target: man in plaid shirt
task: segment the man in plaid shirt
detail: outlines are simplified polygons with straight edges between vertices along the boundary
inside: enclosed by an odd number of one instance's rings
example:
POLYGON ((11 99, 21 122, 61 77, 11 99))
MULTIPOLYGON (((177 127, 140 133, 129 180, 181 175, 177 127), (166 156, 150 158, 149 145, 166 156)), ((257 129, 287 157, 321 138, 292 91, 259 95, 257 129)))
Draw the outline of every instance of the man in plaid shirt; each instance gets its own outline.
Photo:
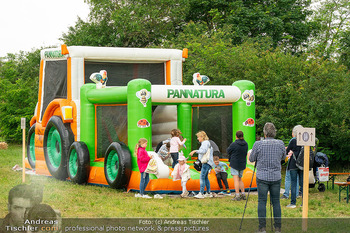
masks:
POLYGON ((266 213, 267 193, 270 192, 270 198, 273 208, 275 232, 281 232, 281 214, 280 199, 281 173, 281 160, 284 160, 286 156, 286 152, 284 142, 273 138, 276 136, 276 129, 274 124, 268 122, 265 125, 263 130, 265 138, 264 140, 258 141, 254 144, 249 157, 250 162, 256 162, 256 178, 258 193, 258 208, 259 228, 259 232, 266 232, 266 213))

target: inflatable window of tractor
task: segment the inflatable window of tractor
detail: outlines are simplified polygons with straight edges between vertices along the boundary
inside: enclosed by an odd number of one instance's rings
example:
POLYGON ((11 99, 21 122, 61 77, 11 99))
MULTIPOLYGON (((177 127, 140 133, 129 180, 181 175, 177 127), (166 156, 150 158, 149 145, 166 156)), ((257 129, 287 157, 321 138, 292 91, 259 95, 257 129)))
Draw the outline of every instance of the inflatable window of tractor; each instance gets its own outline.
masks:
POLYGON ((193 125, 192 136, 192 148, 195 149, 200 147, 200 143, 196 139, 196 133, 201 130, 205 131, 209 138, 209 139, 214 141, 218 146, 223 157, 227 158, 226 150, 232 141, 232 105, 222 106, 200 106, 192 106, 193 113, 192 118, 193 125))
POLYGON ((44 81, 43 104, 41 110, 41 121, 46 109, 50 102, 55 99, 61 98, 66 99, 67 97, 67 60, 60 60, 56 61, 46 61, 45 64, 44 81))
POLYGON ((91 83, 90 76, 93 73, 103 69, 107 71, 109 79, 108 80, 108 86, 126 86, 130 80, 140 78, 149 80, 153 84, 165 84, 165 67, 164 63, 123 63, 101 62, 91 62, 85 61, 85 83, 91 83))
POLYGON ((97 138, 96 142, 97 154, 97 158, 103 158, 105 155, 105 153, 112 142, 122 142, 126 145, 128 140, 127 135, 127 105, 96 105, 96 126, 97 138))

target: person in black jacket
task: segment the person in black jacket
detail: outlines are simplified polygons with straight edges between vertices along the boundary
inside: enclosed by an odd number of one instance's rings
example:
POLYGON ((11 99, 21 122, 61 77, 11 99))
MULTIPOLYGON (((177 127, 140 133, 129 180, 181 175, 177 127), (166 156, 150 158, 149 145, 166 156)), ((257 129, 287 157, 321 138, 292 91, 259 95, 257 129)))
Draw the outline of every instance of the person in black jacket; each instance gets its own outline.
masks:
POLYGON ((244 184, 242 180, 243 172, 246 167, 247 159, 248 144, 247 143, 244 139, 242 131, 237 131, 236 134, 236 140, 232 143, 230 145, 227 149, 227 153, 228 153, 231 170, 231 175, 233 176, 235 189, 236 194, 234 199, 232 200, 240 201, 241 199, 245 200, 246 199, 244 189, 244 184), (242 193, 240 194, 239 190, 240 191, 241 189, 242 193))
POLYGON ((293 128, 292 133, 292 138, 289 143, 287 148, 286 149, 286 154, 288 154, 289 161, 286 169, 290 171, 291 185, 291 203, 286 207, 289 208, 295 208, 296 206, 296 199, 298 187, 297 186, 297 178, 299 178, 299 183, 301 195, 302 195, 303 191, 303 171, 299 169, 296 165, 296 159, 298 158, 301 148, 301 146, 297 146, 297 138, 296 140, 297 132, 298 128, 302 128, 302 125, 298 125, 293 128))

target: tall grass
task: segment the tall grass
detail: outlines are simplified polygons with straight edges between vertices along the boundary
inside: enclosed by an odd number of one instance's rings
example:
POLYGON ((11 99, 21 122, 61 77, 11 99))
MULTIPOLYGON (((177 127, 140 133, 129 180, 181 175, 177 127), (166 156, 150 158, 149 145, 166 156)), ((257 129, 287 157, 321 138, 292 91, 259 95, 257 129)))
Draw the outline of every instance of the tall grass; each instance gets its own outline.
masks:
MULTIPOLYGON (((133 192, 128 193, 122 190, 117 190, 106 187, 87 185, 77 185, 67 181, 60 181, 50 177, 26 174, 26 183, 35 183, 44 186, 44 197, 43 202, 50 205, 55 209, 60 210, 63 218, 76 217, 82 218, 91 217, 105 218, 116 217, 190 217, 197 218, 210 217, 221 218, 234 217, 241 218, 245 205, 245 201, 232 201, 230 196, 199 200, 192 198, 183 199, 171 196, 165 196, 164 199, 145 199, 135 198, 133 192)), ((9 190, 14 186, 22 182, 22 176, 21 172, 12 171, 12 167, 16 164, 21 165, 22 146, 18 145, 9 145, 9 149, 0 151, 0 218, 4 218, 7 213, 7 200, 9 190)), ((339 218, 350 218, 349 204, 346 204, 345 200, 338 201, 338 187, 334 190, 327 190, 322 193, 315 188, 310 188, 309 203, 309 209, 308 216, 311 218, 322 218, 326 217, 339 218)), ((246 217, 257 217, 257 204, 258 202, 256 192, 250 194, 249 200, 245 214, 246 217)), ((302 208, 288 209, 285 207, 291 200, 281 200, 282 212, 282 217, 295 217, 300 218, 302 215, 302 208)), ((342 177, 337 177, 337 180, 345 180, 346 176, 342 177)), ((297 199, 297 204, 301 205, 301 199, 297 199)), ((345 198, 345 192, 341 195, 345 198)), ((270 208, 268 203, 267 212, 270 208)))

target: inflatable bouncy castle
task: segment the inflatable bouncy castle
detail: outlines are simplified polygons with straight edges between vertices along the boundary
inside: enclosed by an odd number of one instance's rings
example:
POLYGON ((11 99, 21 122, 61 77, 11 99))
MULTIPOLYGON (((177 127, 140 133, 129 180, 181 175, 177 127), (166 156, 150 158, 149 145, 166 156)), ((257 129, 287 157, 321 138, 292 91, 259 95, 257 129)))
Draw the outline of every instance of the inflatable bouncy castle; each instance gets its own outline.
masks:
MULTIPOLYGON (((67 179, 77 183, 86 183, 109 186, 113 188, 124 188, 128 190, 139 190, 140 174, 137 164, 137 159, 133 152, 136 144, 140 138, 145 138, 149 141, 147 149, 151 153, 158 143, 170 137, 170 131, 175 128, 180 129, 183 137, 187 138, 186 145, 182 150, 185 157, 189 157, 189 152, 200 147, 194 134, 203 129, 218 146, 222 153, 222 161, 226 161, 226 149, 235 138, 235 131, 242 130, 250 150, 255 142, 255 87, 252 82, 244 80, 235 82, 229 86, 201 85, 208 82, 209 78, 196 73, 195 82, 200 85, 182 85, 182 64, 187 57, 187 50, 165 49, 124 48, 73 46, 61 45, 61 48, 46 49, 41 52, 41 57, 38 102, 33 117, 30 122, 31 127, 28 133, 27 164, 38 174, 51 176, 63 180, 67 179)), ((166 167, 161 176, 152 174, 146 190, 159 193, 181 193, 181 181, 173 181, 170 175, 172 168, 166 167)), ((191 178, 187 184, 188 191, 199 191, 199 172, 193 168, 194 157, 187 160, 191 168, 191 178)), ((253 176, 253 165, 248 163, 242 179, 247 189, 253 176)), ((215 172, 211 171, 209 175, 212 191, 220 190, 216 179, 215 172)), ((233 190, 234 186, 232 176, 228 174, 229 187, 233 190)), ((254 178, 252 187, 257 187, 254 178)))

